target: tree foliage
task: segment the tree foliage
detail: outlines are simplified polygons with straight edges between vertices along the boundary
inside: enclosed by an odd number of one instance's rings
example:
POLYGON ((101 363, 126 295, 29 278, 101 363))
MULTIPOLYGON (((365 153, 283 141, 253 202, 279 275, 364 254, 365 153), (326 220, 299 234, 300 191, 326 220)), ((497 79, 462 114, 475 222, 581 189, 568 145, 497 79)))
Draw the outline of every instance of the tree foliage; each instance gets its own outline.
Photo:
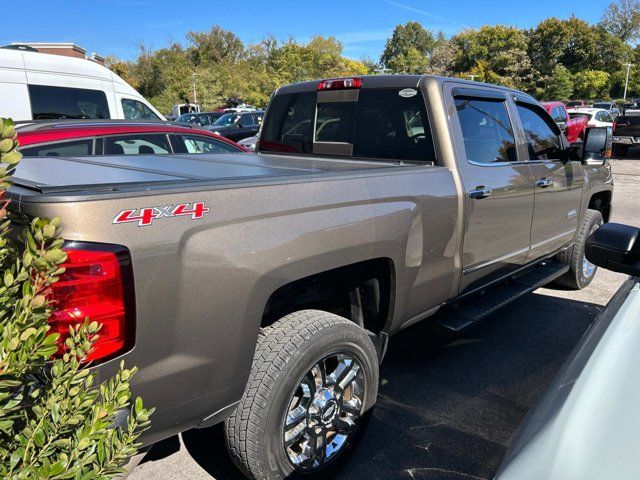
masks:
POLYGON ((136 400, 124 425, 118 425, 116 421, 121 412, 129 408, 129 382, 136 369, 125 369, 123 363, 113 378, 99 386, 95 385, 95 375, 86 366, 86 360, 100 329, 100 324, 88 321, 70 329, 63 347, 58 345, 59 334, 50 332, 48 322, 54 308, 49 302, 50 288, 65 271, 61 266, 67 255, 62 249, 63 240, 57 237, 61 221, 35 218, 25 230, 22 244, 10 240, 10 223, 7 219, 8 201, 5 196, 9 176, 20 159, 14 128, 11 122, 0 119, 0 195, 2 202, 0 236, 0 478, 11 480, 26 479, 109 479, 120 473, 128 458, 136 453, 138 436, 148 425, 151 412, 144 409, 141 399, 136 400), (63 353, 61 357, 49 360, 61 347, 63 353))
POLYGON ((577 97, 590 99, 591 98, 604 97, 607 92, 607 88, 610 74, 606 72, 597 70, 585 70, 578 72, 575 76, 575 87, 574 91, 577 97))
POLYGON ((228 105, 230 99, 237 99, 261 107, 266 106, 272 92, 282 84, 325 77, 368 74, 371 70, 365 63, 347 58, 342 55, 342 44, 334 37, 315 36, 306 44, 290 39, 281 42, 272 37, 268 37, 257 44, 245 45, 236 35, 215 25, 207 33, 189 32, 186 46, 174 42, 168 47, 153 51, 141 45, 139 55, 135 62, 130 63, 111 61, 110 65, 116 73, 123 74, 135 84, 140 93, 151 101, 160 111, 169 112, 174 104, 182 103, 187 99, 194 102, 194 83, 198 103, 206 110, 228 105))
POLYGON ((403 25, 397 25, 394 30, 391 37, 387 40, 384 51, 381 56, 381 64, 390 70, 395 73, 413 73, 415 74, 424 73, 428 67, 428 60, 432 52, 436 45, 436 39, 431 31, 425 29, 417 22, 408 22, 403 25))
MULTIPOLYGON (((624 63, 640 63, 640 48, 631 45, 640 35, 640 0, 618 0, 608 7, 597 26, 573 16, 567 19, 549 18, 528 30, 502 25, 489 25, 478 28, 468 28, 449 38, 441 32, 435 34, 416 21, 396 26, 386 43, 378 64, 367 59, 361 61, 345 58, 341 43, 334 37, 314 36, 306 44, 291 38, 284 41, 269 37, 255 44, 246 45, 233 33, 216 26, 205 32, 189 32, 185 46, 175 42, 154 52, 142 46, 136 62, 123 62, 109 57, 109 66, 129 82, 162 111, 169 112, 174 104, 194 99, 194 81, 198 101, 205 110, 228 105, 231 99, 239 99, 260 107, 266 106, 272 92, 282 84, 313 79, 376 73, 381 65, 391 73, 432 74, 470 78, 520 89, 535 95, 551 98, 565 98, 571 83, 577 88, 568 97, 578 96, 597 91, 599 96, 620 96, 620 74, 625 70, 624 63), (594 76, 593 71, 608 73, 606 87, 600 87, 601 73, 594 76)), ((630 79, 629 96, 640 96, 640 81, 633 68, 630 79)))
POLYGON ((624 42, 629 42, 636 41, 640 36, 640 1, 636 0, 619 0, 608 5, 601 18, 600 26, 612 35, 624 42))
POLYGON ((574 89, 574 81, 572 75, 564 65, 558 63, 554 69, 551 76, 546 80, 544 90, 541 97, 546 100, 560 100, 564 101, 568 100, 572 97, 574 89))

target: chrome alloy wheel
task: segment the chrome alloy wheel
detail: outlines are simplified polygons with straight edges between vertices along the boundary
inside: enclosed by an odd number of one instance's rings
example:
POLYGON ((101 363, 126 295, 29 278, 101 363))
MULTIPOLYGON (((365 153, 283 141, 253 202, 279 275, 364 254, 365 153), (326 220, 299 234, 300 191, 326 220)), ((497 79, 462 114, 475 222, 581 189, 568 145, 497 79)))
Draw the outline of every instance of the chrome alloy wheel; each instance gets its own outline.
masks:
POLYGON ((297 387, 290 402, 284 419, 283 434, 284 449, 290 462, 298 470, 308 472, 322 467, 339 453, 356 429, 361 415, 366 385, 361 364, 351 353, 334 353, 323 358, 310 369, 297 387))

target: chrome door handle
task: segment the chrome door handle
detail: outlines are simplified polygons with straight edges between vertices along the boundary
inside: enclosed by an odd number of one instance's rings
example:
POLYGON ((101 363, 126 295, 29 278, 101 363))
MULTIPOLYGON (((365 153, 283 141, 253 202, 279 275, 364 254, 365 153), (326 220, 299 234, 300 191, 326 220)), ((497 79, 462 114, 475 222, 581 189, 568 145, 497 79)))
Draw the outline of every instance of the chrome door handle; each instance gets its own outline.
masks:
POLYGON ((482 199, 487 197, 491 195, 492 194, 492 190, 483 186, 479 186, 469 192, 469 197, 470 197, 474 199, 482 199))
POLYGON ((552 180, 546 178, 542 178, 536 182, 536 186, 542 188, 546 188, 552 185, 553 184, 552 180))

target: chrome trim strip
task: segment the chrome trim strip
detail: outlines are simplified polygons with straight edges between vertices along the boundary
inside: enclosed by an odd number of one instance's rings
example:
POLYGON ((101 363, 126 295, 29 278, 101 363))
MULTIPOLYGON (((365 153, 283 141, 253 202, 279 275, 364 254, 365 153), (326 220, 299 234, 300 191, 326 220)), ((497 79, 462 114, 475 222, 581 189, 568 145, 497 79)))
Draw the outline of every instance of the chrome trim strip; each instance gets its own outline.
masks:
POLYGON ((478 265, 473 266, 463 270, 463 274, 472 273, 476 271, 491 265, 508 259, 515 256, 525 253, 529 251, 530 247, 527 247, 522 249, 512 252, 508 254, 489 261, 483 263, 478 265))
POLYGON ((577 231, 574 229, 572 229, 554 236, 554 237, 545 240, 532 245, 531 246, 531 250, 533 250, 546 244, 557 240, 563 237, 574 234, 577 231))

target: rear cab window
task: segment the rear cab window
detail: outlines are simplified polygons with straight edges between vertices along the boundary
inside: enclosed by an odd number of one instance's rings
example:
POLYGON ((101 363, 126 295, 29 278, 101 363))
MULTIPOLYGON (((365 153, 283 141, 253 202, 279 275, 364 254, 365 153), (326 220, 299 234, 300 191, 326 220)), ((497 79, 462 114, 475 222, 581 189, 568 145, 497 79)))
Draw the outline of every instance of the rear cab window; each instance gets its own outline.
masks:
POLYGON ((375 159, 417 161, 435 163, 434 147, 426 111, 425 101, 420 89, 392 88, 359 89, 312 92, 286 93, 274 96, 269 108, 269 113, 265 119, 260 146, 260 152, 325 155, 330 156, 375 159))
POLYGON ((56 119, 111 119, 105 91, 97 90, 39 85, 30 84, 28 88, 30 99, 33 120, 56 119))

